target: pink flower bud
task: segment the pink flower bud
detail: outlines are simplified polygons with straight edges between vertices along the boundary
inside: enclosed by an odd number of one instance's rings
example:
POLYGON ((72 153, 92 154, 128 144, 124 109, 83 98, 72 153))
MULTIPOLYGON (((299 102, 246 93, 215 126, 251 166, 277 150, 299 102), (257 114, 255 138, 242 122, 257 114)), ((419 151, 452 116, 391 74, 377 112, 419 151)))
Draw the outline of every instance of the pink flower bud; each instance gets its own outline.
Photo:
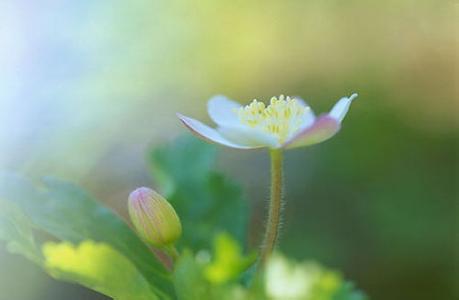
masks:
POLYGON ((133 191, 129 196, 128 203, 129 214, 132 222, 137 232, 143 240, 152 245, 159 247, 167 247, 173 245, 181 235, 182 231, 181 222, 174 209, 167 200, 150 188, 142 187, 133 191))

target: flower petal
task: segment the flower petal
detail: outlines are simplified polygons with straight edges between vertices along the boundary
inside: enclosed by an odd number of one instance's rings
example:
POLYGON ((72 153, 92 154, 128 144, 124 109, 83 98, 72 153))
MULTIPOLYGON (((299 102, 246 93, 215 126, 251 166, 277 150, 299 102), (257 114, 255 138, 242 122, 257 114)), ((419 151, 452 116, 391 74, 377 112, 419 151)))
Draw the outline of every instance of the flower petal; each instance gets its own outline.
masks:
POLYGON ((238 125, 234 126, 223 126, 216 129, 220 132, 222 136, 235 143, 246 146, 253 147, 262 148, 260 147, 278 148, 281 146, 278 141, 277 137, 271 134, 262 131, 262 130, 242 125, 238 125))
POLYGON ((330 138, 338 132, 340 128, 340 123, 334 118, 328 115, 324 115, 317 118, 311 126, 300 131, 296 134, 283 145, 284 148, 293 148, 315 144, 326 140, 330 138))
POLYGON ((240 149, 248 149, 257 148, 257 147, 241 145, 232 142, 223 137, 218 131, 204 124, 197 120, 184 116, 180 114, 177 114, 178 117, 187 128, 191 130, 194 134, 203 139, 207 141, 212 142, 223 145, 229 147, 240 149))
POLYGON ((305 100, 300 97, 296 96, 292 97, 301 105, 305 108, 305 112, 303 117, 302 124, 300 128, 300 130, 310 126, 312 125, 316 117, 312 109, 307 103, 305 100))
MULTIPOLYGON (((309 104, 302 98, 298 96, 291 97, 294 99, 301 105, 304 107, 308 107, 310 108, 309 104)), ((312 111, 311 109, 311 113, 313 113, 312 111)))
POLYGON ((352 102, 358 95, 355 93, 348 97, 344 97, 339 100, 330 111, 329 116, 336 119, 337 121, 341 123, 347 113, 352 102))
POLYGON ((221 126, 229 125, 233 125, 240 122, 239 121, 236 111, 242 106, 238 103, 233 101, 222 95, 217 95, 209 99, 207 106, 209 116, 215 123, 221 126))

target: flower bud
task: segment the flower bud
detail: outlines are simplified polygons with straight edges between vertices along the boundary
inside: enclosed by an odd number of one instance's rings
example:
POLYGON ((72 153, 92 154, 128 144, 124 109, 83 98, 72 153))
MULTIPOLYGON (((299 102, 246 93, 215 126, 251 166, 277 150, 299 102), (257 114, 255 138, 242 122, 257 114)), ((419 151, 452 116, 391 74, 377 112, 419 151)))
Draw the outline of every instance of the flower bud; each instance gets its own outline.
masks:
POLYGON ((149 244, 159 247, 165 247, 173 245, 181 235, 182 231, 180 220, 174 209, 166 199, 151 189, 145 187, 141 187, 133 191, 130 195, 128 201, 129 215, 134 226, 141 238, 149 244))

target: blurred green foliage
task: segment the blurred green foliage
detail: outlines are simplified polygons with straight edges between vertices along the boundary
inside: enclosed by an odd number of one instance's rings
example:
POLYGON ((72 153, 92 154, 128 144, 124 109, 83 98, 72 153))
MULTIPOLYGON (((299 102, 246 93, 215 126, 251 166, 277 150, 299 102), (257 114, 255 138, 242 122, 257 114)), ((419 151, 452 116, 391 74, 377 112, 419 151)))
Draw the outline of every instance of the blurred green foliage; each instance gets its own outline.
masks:
POLYGON ((112 212, 101 205, 85 192, 76 186, 57 179, 45 179, 43 187, 37 187, 28 180, 16 175, 1 173, 0 178, 0 198, 2 207, 0 217, 0 240, 5 241, 10 252, 22 255, 41 267, 54 278, 79 284, 116 299, 171 299, 190 300, 239 299, 243 300, 258 299, 326 300, 363 300, 364 296, 356 291, 335 272, 328 271, 316 264, 312 267, 291 262, 278 255, 269 260, 265 270, 255 273, 247 271, 254 266, 256 257, 254 253, 245 256, 241 242, 225 231, 243 234, 246 230, 247 220, 235 218, 231 223, 229 219, 218 220, 219 213, 226 217, 225 209, 230 209, 232 213, 245 213, 232 209, 242 207, 247 212, 247 208, 240 205, 243 201, 238 187, 234 184, 228 185, 214 184, 213 178, 219 178, 220 183, 225 181, 223 176, 211 170, 214 147, 187 136, 152 153, 154 160, 153 170, 160 170, 162 184, 167 187, 178 208, 182 207, 182 216, 190 230, 182 243, 182 247, 194 247, 194 251, 185 249, 179 257, 173 269, 169 273, 132 231, 112 212), (178 197, 181 185, 188 188, 185 200, 193 201, 195 196, 208 197, 208 204, 187 211, 185 202, 178 197), (193 172, 182 178, 180 171, 189 160, 197 164, 189 164, 193 172), (206 231, 193 231, 193 226, 207 221, 206 231), (36 243, 35 231, 44 231, 51 236, 42 236, 36 243), (213 219, 204 219, 210 209, 213 219), (167 152, 167 159, 160 156, 167 152), (224 198, 235 194, 236 198, 224 198), (196 215, 201 218, 192 220, 196 215), (190 182, 194 184, 191 190, 190 182))
POLYGON ((22 255, 34 263, 40 264, 42 260, 42 256, 39 248, 35 241, 32 231, 32 225, 29 219, 23 214, 21 210, 12 203, 0 199, 0 240, 6 241, 6 245, 9 252, 22 255))
POLYGON ((67 242, 59 243, 45 243, 43 246, 44 264, 49 273, 54 277, 58 279, 78 283, 115 299, 124 300, 136 299, 143 300, 156 300, 160 298, 151 290, 148 282, 131 261, 108 245, 97 243, 90 241, 84 241, 76 247, 67 242))
MULTIPOLYGON (((127 273, 132 268, 122 255, 129 258, 149 284, 153 292, 159 296, 174 294, 170 277, 163 266, 154 257, 148 248, 129 228, 120 218, 111 211, 100 204, 78 187, 69 183, 55 179, 46 179, 45 184, 45 189, 36 187, 29 181, 17 175, 2 173, 0 177, 0 198, 7 202, 7 207, 18 207, 27 217, 34 228, 38 228, 56 238, 67 242, 78 243, 88 240, 107 243, 122 254, 113 254, 116 259, 120 258, 122 264, 128 267, 127 273)), ((30 234, 32 228, 17 230, 25 227, 25 215, 19 218, 17 214, 1 214, 2 223, 8 223, 13 230, 9 233, 0 235, 7 240, 11 249, 16 250, 15 245, 20 245, 22 249, 31 249, 35 251, 39 248, 33 246, 30 234)), ((41 250, 38 252, 19 252, 37 263, 42 263, 39 259, 41 250)), ((112 250, 108 250, 109 255, 116 252, 112 250)), ((104 276, 104 280, 111 279, 104 276)), ((91 283, 91 281, 82 280, 91 283)))
MULTIPOLYGON (((455 185, 454 141, 458 133, 450 129, 440 133, 420 131, 394 116, 386 109, 376 106, 374 112, 345 119, 343 131, 333 140, 303 152, 293 153, 296 160, 302 160, 307 167, 302 179, 297 178, 300 171, 287 165, 288 199, 286 210, 289 219, 285 226, 282 248, 285 252, 296 257, 316 257, 321 261, 348 270, 347 274, 371 290, 379 290, 380 286, 397 286, 397 282, 406 282, 403 292, 417 299, 448 299, 454 292, 454 220, 457 216, 454 206, 456 196, 455 185), (421 284, 429 286, 426 290, 418 288, 421 284)), ((383 292, 389 299, 399 299, 400 293, 397 289, 383 292)), ((364 105, 362 100, 355 105, 364 105)))
POLYGON ((242 195, 241 189, 232 181, 213 169, 216 156, 216 146, 210 145, 191 136, 183 136, 175 141, 152 151, 149 157, 151 175, 156 180, 159 189, 172 204, 180 217, 183 225, 183 237, 180 243, 196 250, 204 248, 209 249, 216 234, 225 231, 234 236, 241 245, 246 245, 249 210, 248 202, 242 195))
MULTIPOLYGON (((202 259, 199 255, 195 256, 189 251, 185 251, 178 261, 175 269, 174 276, 178 295, 180 300, 211 299, 224 299, 257 300, 263 299, 278 300, 363 300, 367 299, 365 295, 354 288, 352 284, 343 280, 340 274, 313 262, 304 262, 300 263, 292 261, 277 253, 271 258, 262 276, 255 276, 252 282, 246 288, 230 277, 215 282, 213 278, 209 278, 208 273, 209 268, 214 268, 214 264, 202 259)), ((231 259, 232 254, 226 249, 217 247, 211 255, 225 259, 231 259)), ((225 273, 232 266, 225 265, 225 273)))
POLYGON ((236 279, 252 265, 254 264, 257 257, 254 252, 247 257, 243 255, 240 245, 229 235, 222 233, 215 237, 213 254, 214 253, 212 262, 205 268, 204 273, 207 280, 216 284, 225 282, 236 279))

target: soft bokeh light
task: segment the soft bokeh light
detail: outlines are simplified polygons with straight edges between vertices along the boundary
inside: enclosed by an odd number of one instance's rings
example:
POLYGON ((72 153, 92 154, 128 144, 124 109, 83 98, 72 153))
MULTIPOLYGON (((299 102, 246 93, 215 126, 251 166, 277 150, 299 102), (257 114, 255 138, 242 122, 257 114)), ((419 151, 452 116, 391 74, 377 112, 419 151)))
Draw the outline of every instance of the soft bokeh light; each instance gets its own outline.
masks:
MULTIPOLYGON (((172 139, 184 131, 174 113, 178 111, 206 120, 205 102, 213 94, 224 94, 245 104, 254 98, 267 101, 272 95, 301 95, 319 112, 328 110, 336 100, 355 91, 360 94, 338 138, 324 144, 290 152, 286 157, 287 195, 286 217, 281 247, 286 254, 302 259, 314 259, 341 270, 374 299, 443 299, 451 295, 453 284, 454 201, 457 196, 455 186, 458 127, 457 120, 457 49, 453 42, 458 28, 457 5, 451 1, 420 0, 354 1, 198 1, 45 1, 8 0, 0 2, 0 168, 26 174, 36 178, 49 175, 66 178, 83 186, 126 217, 126 196, 135 186, 150 185, 145 156, 150 147, 172 139)), ((99 296, 73 286, 55 282, 19 257, 6 254, 2 247, 0 251, 0 299, 73 299, 95 299, 99 296), (27 285, 19 286, 14 278, 23 278, 27 285)), ((268 178, 267 157, 263 152, 240 152, 221 148, 219 167, 244 185, 251 203, 253 219, 249 241, 256 246, 263 221, 268 178)))

